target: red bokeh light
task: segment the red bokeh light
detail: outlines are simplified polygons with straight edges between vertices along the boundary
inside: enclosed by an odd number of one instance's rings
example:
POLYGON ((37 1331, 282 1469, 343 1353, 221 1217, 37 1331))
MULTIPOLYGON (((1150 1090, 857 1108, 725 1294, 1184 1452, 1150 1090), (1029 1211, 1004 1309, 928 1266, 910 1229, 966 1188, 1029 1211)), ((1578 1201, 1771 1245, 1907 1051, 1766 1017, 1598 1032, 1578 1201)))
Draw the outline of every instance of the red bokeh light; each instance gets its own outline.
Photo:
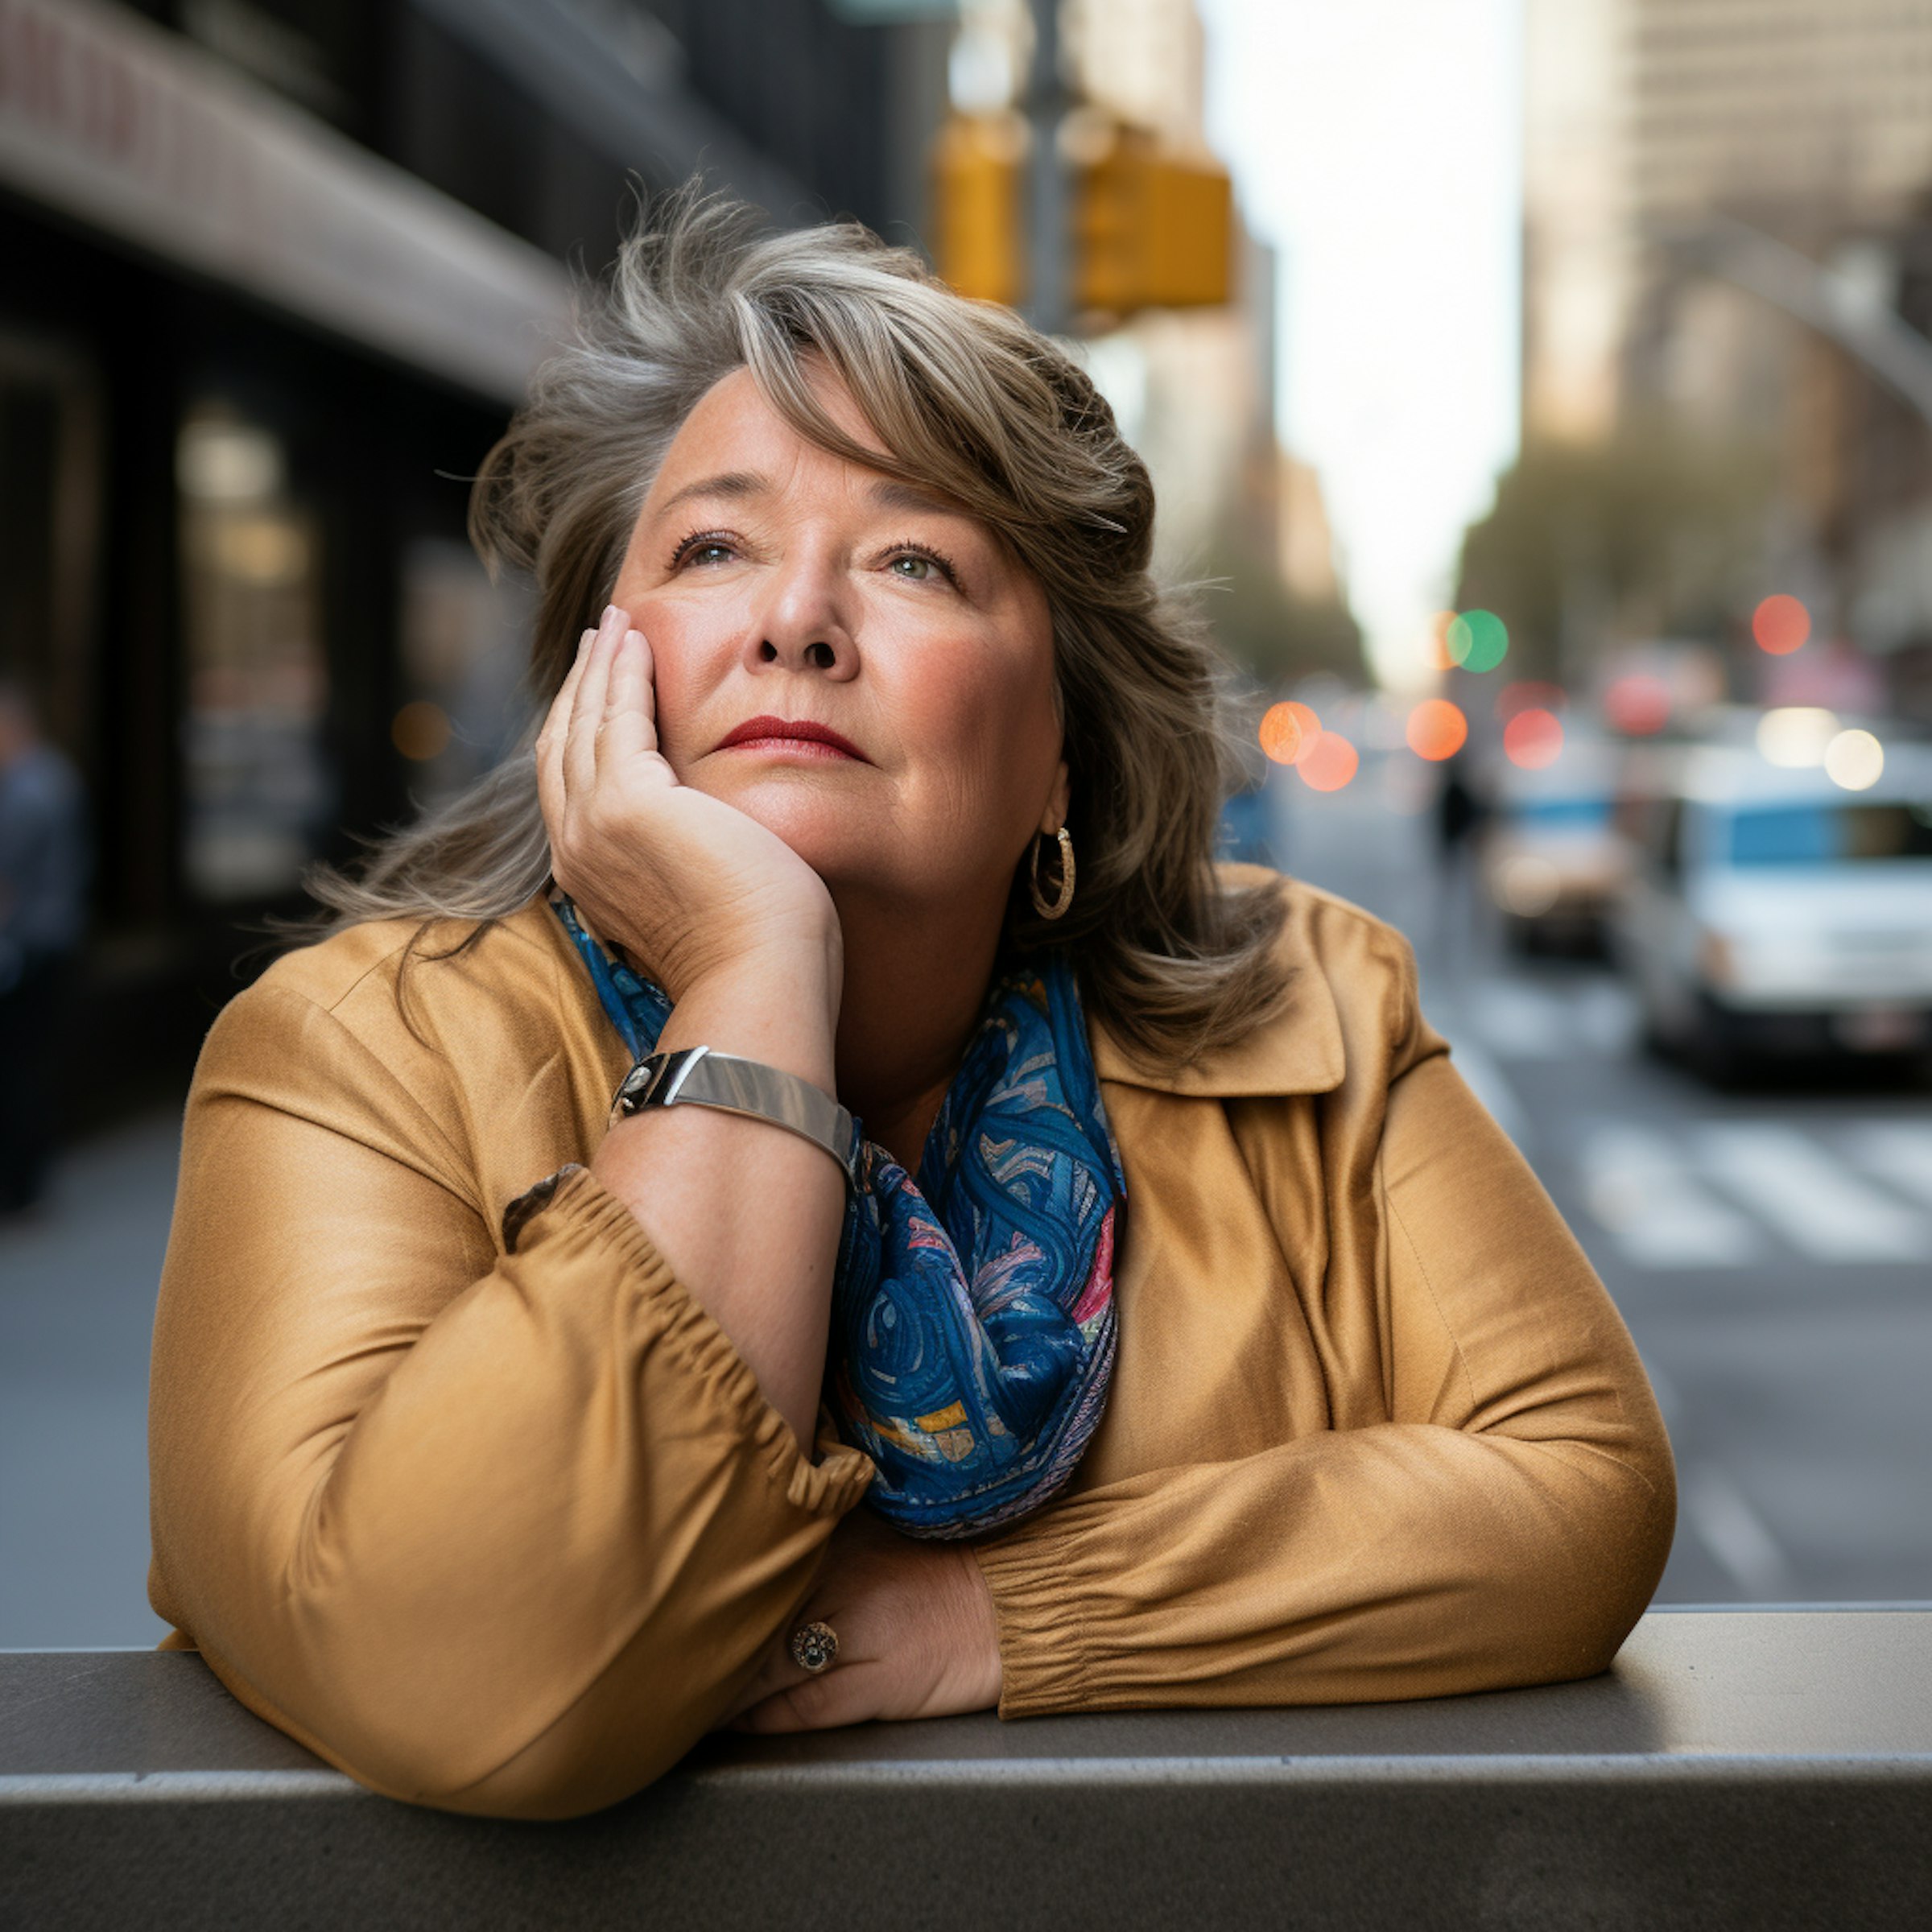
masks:
POLYGON ((1505 721, 1525 708, 1538 706, 1553 712, 1559 711, 1567 702, 1567 695, 1560 686, 1542 681, 1522 679, 1506 683, 1498 693, 1495 704, 1495 716, 1505 721))
POLYGON ((1406 730, 1406 742, 1419 758, 1432 762, 1446 760, 1461 749, 1468 737, 1468 722, 1460 708, 1447 700, 1432 699, 1418 703, 1410 712, 1406 730))
POLYGON ((1811 633, 1811 617, 1805 605, 1797 597, 1780 592, 1767 597, 1758 605, 1752 617, 1752 631, 1757 645, 1768 653, 1777 655, 1790 654, 1804 644, 1811 633))
POLYGON ((1298 762, 1297 768, 1302 779, 1313 789, 1323 792, 1337 791, 1347 785, 1356 776, 1360 757, 1353 744, 1335 732, 1324 730, 1298 762))
POLYGON ((1672 708, 1670 693, 1663 679, 1649 673, 1632 672, 1615 678, 1604 692, 1603 706, 1605 718, 1612 729, 1631 736, 1649 736, 1662 730, 1668 721, 1672 708))
POLYGON ((1553 712, 1538 706, 1523 709, 1508 722, 1504 730, 1504 750, 1510 762, 1523 769, 1541 769, 1553 764, 1562 752, 1564 735, 1562 724, 1553 712))
POLYGON ((1270 706, 1260 723, 1259 740, 1265 753, 1274 762, 1297 766, 1307 757, 1321 736, 1322 729, 1317 714, 1307 705, 1291 700, 1270 706))

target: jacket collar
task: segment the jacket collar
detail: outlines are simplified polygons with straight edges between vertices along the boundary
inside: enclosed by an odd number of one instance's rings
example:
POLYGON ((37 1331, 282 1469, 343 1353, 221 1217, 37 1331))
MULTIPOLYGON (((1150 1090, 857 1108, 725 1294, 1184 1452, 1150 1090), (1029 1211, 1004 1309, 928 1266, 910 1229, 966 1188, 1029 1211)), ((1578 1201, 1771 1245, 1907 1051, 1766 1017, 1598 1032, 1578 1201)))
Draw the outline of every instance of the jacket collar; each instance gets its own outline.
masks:
MULTIPOLYGON (((1340 1086, 1344 1070, 1344 1042, 1335 999, 1311 935, 1307 895, 1290 888, 1287 916, 1275 951, 1290 972, 1287 989, 1280 1006, 1243 1038, 1179 1068, 1150 1067, 1137 1061, 1104 1022, 1096 1018, 1089 1025, 1096 1071, 1102 1080, 1193 1098, 1326 1093, 1340 1086)), ((1257 884, 1274 877, 1256 868, 1225 867, 1222 871, 1230 883, 1257 884)))

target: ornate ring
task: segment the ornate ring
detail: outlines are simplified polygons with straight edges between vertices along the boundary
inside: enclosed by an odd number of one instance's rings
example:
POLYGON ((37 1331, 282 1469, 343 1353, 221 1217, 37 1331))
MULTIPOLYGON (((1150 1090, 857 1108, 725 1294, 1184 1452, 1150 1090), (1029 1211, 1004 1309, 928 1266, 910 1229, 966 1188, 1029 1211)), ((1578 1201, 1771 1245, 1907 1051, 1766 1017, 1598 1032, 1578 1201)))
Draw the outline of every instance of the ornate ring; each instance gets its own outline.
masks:
POLYGON ((799 1668, 814 1676, 828 1670, 837 1659, 840 1642, 832 1628, 826 1623, 815 1620, 799 1625, 791 1633, 789 1647, 791 1657, 799 1668))

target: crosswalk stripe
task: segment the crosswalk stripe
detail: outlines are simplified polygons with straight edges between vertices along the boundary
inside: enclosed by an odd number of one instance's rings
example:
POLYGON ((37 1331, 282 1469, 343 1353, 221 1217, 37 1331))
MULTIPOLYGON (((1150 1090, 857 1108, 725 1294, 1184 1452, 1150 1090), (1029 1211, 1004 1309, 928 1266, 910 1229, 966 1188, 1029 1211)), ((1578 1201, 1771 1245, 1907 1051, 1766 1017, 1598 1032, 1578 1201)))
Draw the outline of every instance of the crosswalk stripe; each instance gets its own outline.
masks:
POLYGON ((1870 1185, 1806 1133, 1794 1128, 1765 1124, 1738 1122, 1705 1124, 1690 1139, 1703 1171, 1746 1203, 1804 1253, 1814 1259, 1836 1261, 1913 1261, 1932 1258, 1932 1230, 1924 1216, 1870 1185))
POLYGON ((1747 1217, 1713 1196, 1686 1169, 1679 1153, 1667 1137, 1639 1126, 1629 1125, 1600 1127, 1587 1137, 1581 1154, 1584 1195, 1591 1212, 1611 1235, 1625 1260, 1646 1269, 1736 1267, 1751 1261, 1760 1251, 1761 1243, 1747 1217))
POLYGON ((1932 1206, 1932 1123, 1881 1121, 1855 1129, 1847 1137, 1847 1144, 1863 1166, 1906 1195, 1932 1206))
POLYGON ((1599 980, 1574 989, 1555 990, 1525 980, 1503 980, 1480 985, 1467 999, 1470 1028, 1500 1057, 1515 1059, 1564 1059, 1583 1054, 1614 1055, 1629 1051, 1638 1026, 1635 1002, 1627 991, 1612 980, 1599 980))

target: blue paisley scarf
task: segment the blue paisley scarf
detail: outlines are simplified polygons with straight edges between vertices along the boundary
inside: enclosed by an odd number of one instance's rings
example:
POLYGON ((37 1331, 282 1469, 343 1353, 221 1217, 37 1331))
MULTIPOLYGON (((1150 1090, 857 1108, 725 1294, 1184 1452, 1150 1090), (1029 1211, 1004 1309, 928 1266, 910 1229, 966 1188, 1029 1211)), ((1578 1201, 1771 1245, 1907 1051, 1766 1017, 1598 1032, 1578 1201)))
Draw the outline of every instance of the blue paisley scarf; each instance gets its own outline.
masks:
MULTIPOLYGON (((877 1465, 866 1500, 902 1533, 956 1539, 986 1533, 1038 1509, 1068 1481, 1104 1408, 1116 1345, 1112 1270, 1125 1184, 1104 1110, 1073 973, 1063 959, 997 978, 980 1022, 934 1121, 914 1179, 855 1124, 861 1189, 848 1195, 836 1265, 825 1397, 842 1438, 877 1465)), ((668 999, 592 938, 565 898, 553 902, 611 1020, 635 1059, 649 1054, 671 1011, 668 999)))

